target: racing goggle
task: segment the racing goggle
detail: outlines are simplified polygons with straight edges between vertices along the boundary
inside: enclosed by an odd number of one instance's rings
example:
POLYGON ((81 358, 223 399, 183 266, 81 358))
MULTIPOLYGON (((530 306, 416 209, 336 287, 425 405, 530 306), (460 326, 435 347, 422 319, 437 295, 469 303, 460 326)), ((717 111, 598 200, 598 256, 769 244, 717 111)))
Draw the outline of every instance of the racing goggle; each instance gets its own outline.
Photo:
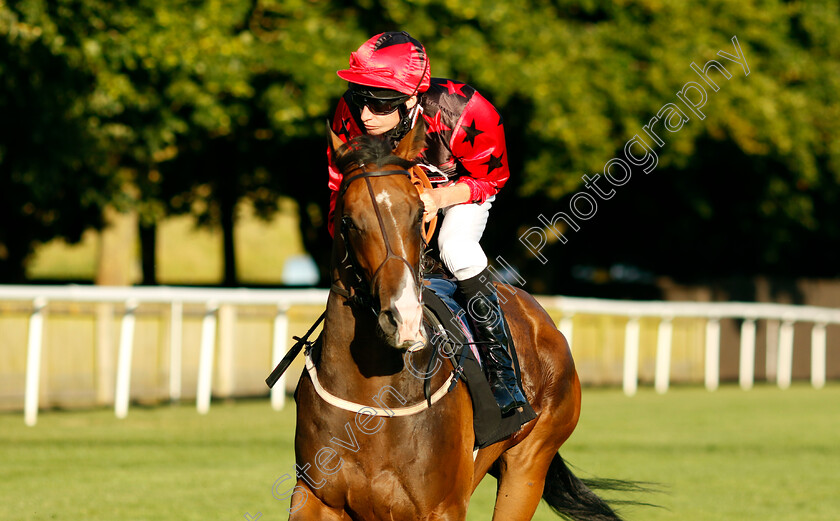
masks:
POLYGON ((363 92, 351 90, 350 97, 352 103, 362 110, 366 107, 375 115, 387 115, 392 113, 396 110, 408 100, 410 96, 402 95, 398 97, 388 98, 373 97, 363 92))

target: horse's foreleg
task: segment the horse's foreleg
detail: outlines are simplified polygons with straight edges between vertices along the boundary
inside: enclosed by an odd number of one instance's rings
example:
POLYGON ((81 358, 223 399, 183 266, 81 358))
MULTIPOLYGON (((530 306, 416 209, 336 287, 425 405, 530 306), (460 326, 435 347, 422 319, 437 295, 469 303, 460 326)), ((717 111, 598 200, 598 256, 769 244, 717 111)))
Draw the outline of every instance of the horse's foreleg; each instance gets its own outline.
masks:
POLYGON ((350 521, 350 519, 343 510, 331 508, 324 504, 319 498, 314 495, 309 487, 304 481, 298 480, 289 510, 290 512, 289 521, 350 521))

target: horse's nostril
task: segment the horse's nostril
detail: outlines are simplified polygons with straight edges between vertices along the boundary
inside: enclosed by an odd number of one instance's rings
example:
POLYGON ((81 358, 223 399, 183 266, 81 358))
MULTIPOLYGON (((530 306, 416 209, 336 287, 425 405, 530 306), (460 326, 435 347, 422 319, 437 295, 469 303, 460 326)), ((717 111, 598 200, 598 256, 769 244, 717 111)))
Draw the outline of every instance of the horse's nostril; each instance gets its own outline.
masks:
POLYGON ((387 311, 390 315, 392 320, 396 323, 398 323, 402 322, 402 317, 398 308, 397 307, 392 305, 390 309, 387 311))
POLYGON ((395 316, 393 312, 389 310, 380 312, 378 319, 379 325, 383 333, 387 336, 391 336, 396 334, 397 328, 397 321, 395 316))

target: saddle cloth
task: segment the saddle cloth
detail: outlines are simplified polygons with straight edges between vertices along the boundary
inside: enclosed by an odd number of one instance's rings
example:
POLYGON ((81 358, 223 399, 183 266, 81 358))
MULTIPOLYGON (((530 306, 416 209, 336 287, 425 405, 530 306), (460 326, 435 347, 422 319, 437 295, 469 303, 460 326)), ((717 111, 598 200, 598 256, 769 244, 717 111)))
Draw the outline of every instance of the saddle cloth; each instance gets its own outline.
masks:
MULTIPOLYGON (((521 426, 535 418, 536 414, 531 406, 527 405, 520 410, 513 410, 503 416, 493 396, 488 382, 479 362, 480 358, 474 342, 475 337, 464 309, 454 298, 457 287, 454 281, 439 275, 426 273, 423 291, 423 304, 437 319, 439 323, 437 330, 445 336, 444 341, 449 343, 450 349, 455 351, 455 359, 460 361, 463 368, 463 379, 467 384, 473 407, 474 414, 473 421, 475 436, 475 448, 483 448, 507 438, 518 430, 521 426)), ((521 373, 515 349, 511 345, 511 354, 514 364, 517 381, 521 382, 521 373)), ((431 389, 427 379, 426 394, 427 400, 431 389)), ((441 341, 435 341, 436 348, 440 351, 441 341)), ((504 326, 508 331, 508 337, 512 339, 506 321, 504 326)), ((433 330, 430 335, 437 334, 433 330)))

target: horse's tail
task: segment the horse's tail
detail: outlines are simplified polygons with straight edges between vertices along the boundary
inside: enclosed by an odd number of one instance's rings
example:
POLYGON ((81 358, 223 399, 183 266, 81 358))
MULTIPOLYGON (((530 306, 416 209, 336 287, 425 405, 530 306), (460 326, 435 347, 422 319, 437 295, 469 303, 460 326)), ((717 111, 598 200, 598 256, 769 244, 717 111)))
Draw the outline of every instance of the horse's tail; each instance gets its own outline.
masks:
MULTIPOLYGON (((641 492, 648 491, 645 487, 633 482, 609 479, 582 480, 576 477, 566 465, 558 452, 551 462, 547 473, 545 485, 542 497, 554 512, 566 519, 577 521, 622 521, 621 517, 602 499, 595 494, 592 489, 641 492)), ((620 503, 646 504, 634 502, 621 501, 620 503)))

